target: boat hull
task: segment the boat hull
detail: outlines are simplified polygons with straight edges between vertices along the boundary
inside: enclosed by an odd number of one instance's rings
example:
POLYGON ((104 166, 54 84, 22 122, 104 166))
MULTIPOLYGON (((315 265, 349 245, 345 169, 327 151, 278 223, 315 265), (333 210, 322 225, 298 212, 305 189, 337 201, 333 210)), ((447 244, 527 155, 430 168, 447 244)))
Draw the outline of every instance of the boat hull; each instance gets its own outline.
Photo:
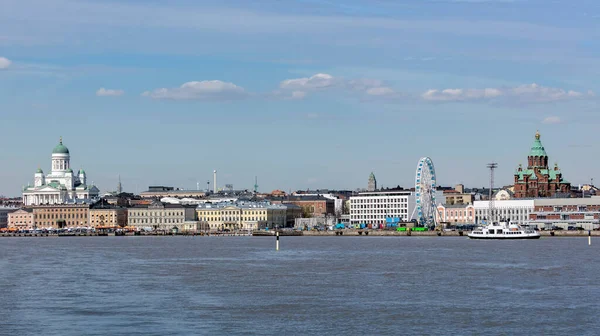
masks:
POLYGON ((477 236, 473 235, 469 235, 467 236, 471 239, 479 239, 486 240, 484 239, 491 240, 508 240, 529 239, 538 239, 542 236, 539 235, 521 236, 506 236, 508 237, 497 236, 495 237, 491 235, 485 235, 477 236))

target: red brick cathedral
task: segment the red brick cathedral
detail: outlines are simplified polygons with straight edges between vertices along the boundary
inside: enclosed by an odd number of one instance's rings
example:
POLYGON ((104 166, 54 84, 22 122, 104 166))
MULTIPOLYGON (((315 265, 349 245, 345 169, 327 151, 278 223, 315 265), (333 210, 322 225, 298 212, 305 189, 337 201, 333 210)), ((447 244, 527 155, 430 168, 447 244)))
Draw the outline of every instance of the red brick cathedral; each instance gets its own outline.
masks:
POLYGON ((540 133, 536 132, 534 143, 528 157, 528 168, 524 170, 520 164, 514 176, 514 198, 545 197, 552 197, 558 193, 562 193, 566 194, 570 192, 570 183, 563 179, 562 174, 557 164, 550 170, 548 166, 548 157, 540 140, 540 133))

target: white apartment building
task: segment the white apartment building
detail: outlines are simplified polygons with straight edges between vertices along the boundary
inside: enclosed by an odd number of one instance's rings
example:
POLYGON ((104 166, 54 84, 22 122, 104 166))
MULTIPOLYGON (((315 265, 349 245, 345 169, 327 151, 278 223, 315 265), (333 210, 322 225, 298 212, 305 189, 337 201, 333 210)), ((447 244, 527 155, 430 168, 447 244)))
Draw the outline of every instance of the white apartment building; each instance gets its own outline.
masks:
MULTIPOLYGON (((534 199, 513 199, 511 200, 498 200, 494 201, 495 217, 495 221, 506 220, 510 220, 511 223, 515 223, 521 225, 525 225, 529 220, 530 215, 534 210, 534 199)), ((475 224, 484 224, 489 217, 489 201, 474 201, 473 206, 475 210, 475 224)))
POLYGON ((385 224, 388 217, 397 218, 405 222, 410 221, 415 204, 413 193, 407 190, 402 191, 384 191, 364 192, 350 197, 350 224, 385 224))
POLYGON ((170 231, 176 228, 181 231, 187 231, 194 230, 198 223, 196 218, 195 207, 191 206, 186 206, 175 204, 164 204, 159 201, 154 201, 149 205, 138 205, 128 209, 127 222, 129 226, 141 229, 154 229, 170 231))

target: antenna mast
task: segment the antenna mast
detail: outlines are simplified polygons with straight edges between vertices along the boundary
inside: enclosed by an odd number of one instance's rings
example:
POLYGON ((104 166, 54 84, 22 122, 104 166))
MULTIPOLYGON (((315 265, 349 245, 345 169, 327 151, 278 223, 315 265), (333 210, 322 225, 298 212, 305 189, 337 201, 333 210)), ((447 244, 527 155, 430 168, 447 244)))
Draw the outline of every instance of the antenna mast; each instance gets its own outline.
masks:
POLYGON ((257 176, 255 176, 254 192, 256 194, 258 191, 258 189, 257 176))
POLYGON ((494 216, 495 206, 493 197, 494 175, 494 169, 498 167, 498 163, 489 163, 487 166, 488 169, 490 169, 490 179, 489 200, 489 207, 488 222, 491 224, 495 223, 494 222, 494 216))

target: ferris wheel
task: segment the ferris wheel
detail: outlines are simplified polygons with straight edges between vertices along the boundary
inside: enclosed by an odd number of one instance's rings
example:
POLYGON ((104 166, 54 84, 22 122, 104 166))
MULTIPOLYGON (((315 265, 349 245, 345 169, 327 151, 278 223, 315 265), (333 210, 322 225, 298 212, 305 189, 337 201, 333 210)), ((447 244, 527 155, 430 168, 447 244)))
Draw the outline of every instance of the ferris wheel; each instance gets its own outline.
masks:
POLYGON ((429 226, 434 226, 436 219, 435 215, 436 209, 436 176, 433 161, 428 157, 424 157, 419 160, 416 171, 415 182, 415 208, 416 216, 414 217, 420 225, 429 226))

